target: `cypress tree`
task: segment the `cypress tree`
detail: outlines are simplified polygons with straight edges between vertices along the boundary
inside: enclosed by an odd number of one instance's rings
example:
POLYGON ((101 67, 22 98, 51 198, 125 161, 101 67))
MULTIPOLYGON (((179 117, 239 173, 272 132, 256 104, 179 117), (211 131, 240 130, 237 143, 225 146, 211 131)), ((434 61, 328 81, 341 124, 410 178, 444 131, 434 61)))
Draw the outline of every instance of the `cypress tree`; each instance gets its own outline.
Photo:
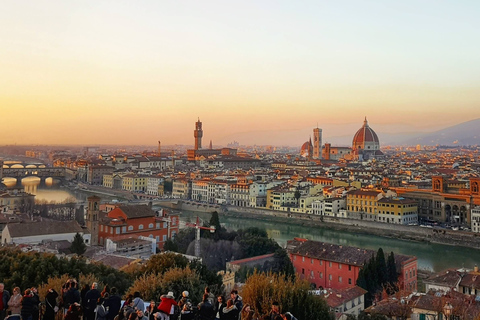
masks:
POLYGON ((86 245, 82 236, 77 232, 74 238, 70 247, 70 251, 79 255, 82 255, 86 250, 86 245))
POLYGON ((375 264, 378 281, 378 285, 381 289, 388 281, 388 275, 386 262, 384 253, 382 248, 379 248, 376 255, 375 264))
MULTIPOLYGON (((397 291, 398 289, 397 282, 398 284, 398 274, 396 270, 396 266, 395 261, 394 254, 395 253, 391 252, 387 260, 387 280, 389 285, 393 290, 391 291, 397 291)), ((390 291, 389 294, 391 294, 390 291)))

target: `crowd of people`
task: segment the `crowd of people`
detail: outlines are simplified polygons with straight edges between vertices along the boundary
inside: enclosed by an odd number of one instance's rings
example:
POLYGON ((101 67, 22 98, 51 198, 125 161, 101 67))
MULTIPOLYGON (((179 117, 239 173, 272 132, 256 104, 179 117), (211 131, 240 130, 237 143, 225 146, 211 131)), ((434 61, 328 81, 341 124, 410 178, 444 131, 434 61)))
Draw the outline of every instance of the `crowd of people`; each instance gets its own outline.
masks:
POLYGON ((242 299, 237 290, 232 290, 228 300, 222 295, 215 297, 206 286, 202 300, 198 305, 194 306, 190 300, 188 291, 183 291, 179 299, 175 299, 174 292, 169 292, 161 296, 158 303, 152 300, 147 305, 143 300, 139 292, 127 296, 124 302, 117 292, 116 288, 106 285, 101 292, 98 288, 98 284, 94 282, 91 286, 86 285, 79 290, 77 281, 72 279, 63 284, 60 296, 53 288, 49 289, 42 304, 36 288, 25 289, 23 296, 18 287, 14 287, 12 295, 4 288, 4 284, 0 283, 0 320, 48 320, 53 320, 61 318, 65 320, 297 320, 290 312, 281 313, 279 304, 274 301, 269 315, 261 316, 248 304, 244 304, 242 299), (57 316, 59 312, 63 313, 63 317, 57 316))

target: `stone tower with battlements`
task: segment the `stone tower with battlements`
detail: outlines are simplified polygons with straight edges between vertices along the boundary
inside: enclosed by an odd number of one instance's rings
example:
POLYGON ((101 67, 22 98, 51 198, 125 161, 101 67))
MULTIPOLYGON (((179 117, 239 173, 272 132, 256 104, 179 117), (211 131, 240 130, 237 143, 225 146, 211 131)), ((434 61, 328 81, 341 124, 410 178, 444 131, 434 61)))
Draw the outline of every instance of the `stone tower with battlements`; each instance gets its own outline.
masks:
POLYGON ((195 138, 195 144, 194 149, 197 150, 201 149, 202 147, 201 141, 203 136, 202 123, 198 117, 198 121, 195 124, 194 136, 195 138))

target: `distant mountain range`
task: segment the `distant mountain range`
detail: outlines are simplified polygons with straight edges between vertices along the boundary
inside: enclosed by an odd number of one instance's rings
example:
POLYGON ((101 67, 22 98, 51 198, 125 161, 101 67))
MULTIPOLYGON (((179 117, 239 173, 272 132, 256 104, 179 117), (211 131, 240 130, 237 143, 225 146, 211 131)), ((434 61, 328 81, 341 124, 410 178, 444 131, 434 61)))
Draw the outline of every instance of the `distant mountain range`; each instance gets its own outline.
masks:
MULTIPOLYGON (((446 145, 450 146, 461 145, 480 145, 480 118, 465 122, 433 132, 418 132, 414 127, 407 124, 391 124, 387 125, 373 124, 372 127, 376 132, 379 138, 381 146, 391 145, 394 146, 434 145, 446 145), (401 130, 404 132, 392 133, 388 133, 383 130, 401 130)), ((299 146, 299 147, 312 136, 312 127, 306 127, 296 130, 276 130, 254 131, 230 134, 224 137, 220 143, 225 143, 235 140, 245 144, 270 145, 299 146)), ((323 130, 323 143, 329 142, 334 146, 351 146, 352 140, 355 133, 361 126, 357 123, 352 123, 348 124, 326 124, 322 126, 323 130), (328 134, 334 132, 343 132, 341 136, 328 134)))
POLYGON ((480 118, 465 122, 430 133, 425 133, 412 136, 397 136, 397 143, 387 143, 387 139, 385 143, 389 144, 406 145, 446 145, 450 146, 461 145, 480 145, 480 118))

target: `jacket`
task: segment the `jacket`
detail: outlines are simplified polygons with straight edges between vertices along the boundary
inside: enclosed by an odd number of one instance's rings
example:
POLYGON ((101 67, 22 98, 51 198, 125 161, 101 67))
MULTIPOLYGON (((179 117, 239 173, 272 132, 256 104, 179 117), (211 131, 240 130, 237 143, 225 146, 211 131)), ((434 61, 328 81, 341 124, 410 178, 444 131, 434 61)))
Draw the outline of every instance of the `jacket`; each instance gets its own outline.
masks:
POLYGON ((238 320, 239 316, 239 311, 234 304, 232 307, 228 308, 227 307, 223 308, 223 318, 220 319, 224 320, 222 319, 229 320, 238 320))
POLYGON ((168 315, 170 314, 171 309, 172 305, 177 305, 177 302, 172 298, 166 296, 162 296, 161 299, 161 301, 158 307, 158 310, 168 315))
POLYGON ((108 314, 103 304, 98 304, 95 310, 95 320, 106 320, 108 314))
POLYGON ((29 296, 23 296, 21 312, 21 315, 23 319, 28 319, 33 313, 35 309, 35 300, 33 296, 31 295, 27 295, 29 296))
POLYGON ((22 305, 22 295, 19 293, 16 294, 11 296, 8 302, 8 307, 10 310, 12 315, 13 314, 20 314, 22 305))
POLYGON ((199 311, 198 312, 198 319, 201 320, 213 320, 215 317, 215 313, 213 305, 210 303, 208 299, 200 303, 198 306, 199 311))

